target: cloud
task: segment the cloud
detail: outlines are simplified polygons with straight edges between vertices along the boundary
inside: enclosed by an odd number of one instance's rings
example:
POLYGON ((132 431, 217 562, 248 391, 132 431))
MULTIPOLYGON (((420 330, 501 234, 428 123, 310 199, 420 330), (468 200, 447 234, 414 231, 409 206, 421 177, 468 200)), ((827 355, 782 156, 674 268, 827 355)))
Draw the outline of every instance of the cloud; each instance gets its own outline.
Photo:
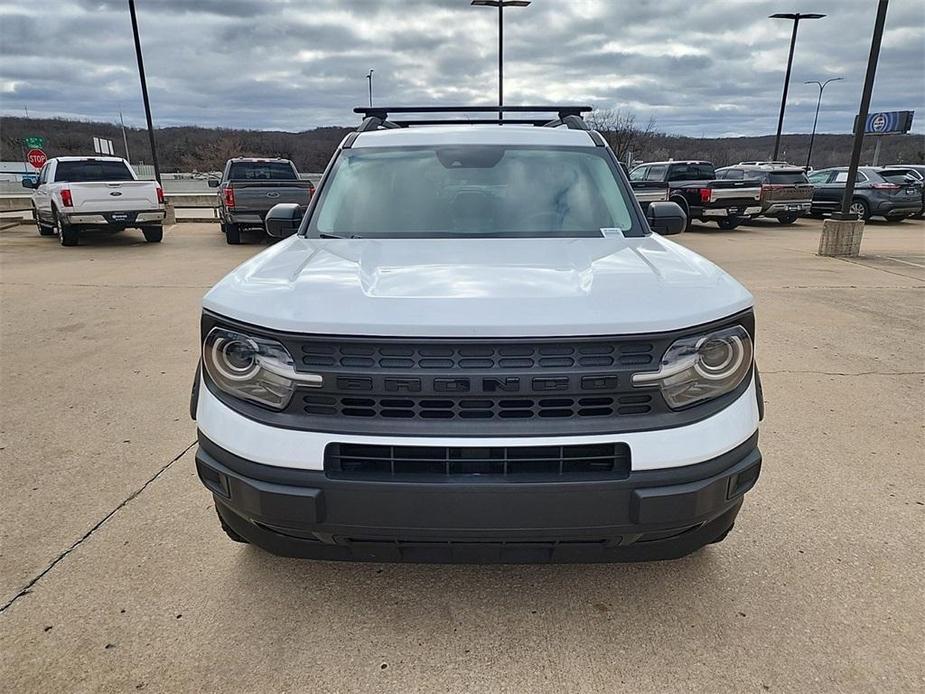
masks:
MULTIPOLYGON (((497 12, 469 6, 468 0, 199 0, 139 0, 138 15, 155 123, 161 126, 189 124, 260 129, 304 130, 318 125, 355 123, 352 107, 366 102, 366 72, 373 67, 377 103, 495 103, 497 92, 497 12)), ((792 24, 767 18, 782 7, 772 0, 569 0, 535 0, 530 7, 505 12, 505 98, 507 103, 564 101, 630 109, 642 120, 655 117, 659 129, 681 134, 711 136, 771 133, 775 129, 792 24)), ((0 0, 0 111, 110 120, 123 110, 129 123, 140 125, 143 119, 130 22, 124 0, 47 0, 27 5, 15 0, 0 0)), ((784 131, 805 133, 811 126, 817 92, 803 81, 839 75, 846 79, 827 88, 819 125, 823 132, 848 132, 859 102, 876 5, 872 0, 790 0, 784 10, 826 12, 826 19, 801 23, 784 131)), ((877 110, 914 109, 925 119, 925 4, 918 0, 894 0, 890 6, 872 107, 877 110)))

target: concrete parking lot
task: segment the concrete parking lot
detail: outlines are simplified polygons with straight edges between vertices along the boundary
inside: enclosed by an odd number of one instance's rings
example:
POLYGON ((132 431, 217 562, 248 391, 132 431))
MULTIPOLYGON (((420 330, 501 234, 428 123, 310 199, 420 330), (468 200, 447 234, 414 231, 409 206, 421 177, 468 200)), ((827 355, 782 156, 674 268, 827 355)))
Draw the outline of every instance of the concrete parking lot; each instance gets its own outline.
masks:
POLYGON ((768 409, 760 432, 765 468, 728 540, 677 562, 638 565, 506 566, 434 566, 316 563, 278 558, 226 540, 193 467, 194 425, 187 412, 198 347, 198 301, 209 286, 261 245, 227 246, 215 225, 182 223, 169 229, 162 245, 146 245, 134 230, 66 249, 27 226, 0 232, 0 364, 0 490, 0 689, 7 691, 292 691, 911 692, 925 689, 925 551, 925 222, 869 223, 859 259, 816 258, 820 221, 802 220, 792 228, 766 221, 727 232, 704 226, 676 238, 729 270, 757 295, 758 353, 768 409))

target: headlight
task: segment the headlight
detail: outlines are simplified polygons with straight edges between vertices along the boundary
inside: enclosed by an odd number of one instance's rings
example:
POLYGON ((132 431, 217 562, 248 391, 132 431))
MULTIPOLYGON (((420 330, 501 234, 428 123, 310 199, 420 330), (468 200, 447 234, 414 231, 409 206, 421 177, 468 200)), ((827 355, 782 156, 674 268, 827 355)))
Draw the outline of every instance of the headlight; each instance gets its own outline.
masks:
POLYGON ((279 410, 286 408, 298 383, 318 387, 322 382, 321 375, 296 373, 290 354, 282 344, 272 339, 244 334, 238 331, 215 327, 208 334, 203 345, 203 363, 210 378, 219 389, 233 396, 279 410))
POLYGON ((683 338, 673 343, 665 353, 658 371, 635 373, 632 379, 634 386, 658 386, 671 409, 680 409, 700 402, 718 397, 735 389, 749 373, 752 366, 753 348, 751 339, 747 331, 740 325, 705 334, 683 338))

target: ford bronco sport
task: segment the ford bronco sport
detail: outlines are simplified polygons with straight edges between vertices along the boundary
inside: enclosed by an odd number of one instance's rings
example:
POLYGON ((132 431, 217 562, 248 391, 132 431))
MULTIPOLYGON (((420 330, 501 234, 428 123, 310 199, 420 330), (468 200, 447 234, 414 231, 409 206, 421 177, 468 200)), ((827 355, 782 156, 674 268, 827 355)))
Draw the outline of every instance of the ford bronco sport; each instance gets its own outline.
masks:
MULTIPOLYGON (((755 326, 752 296, 728 274, 696 254, 662 237, 684 229, 685 215, 674 202, 652 202, 644 215, 614 154, 581 117, 586 107, 505 107, 505 120, 397 120, 391 115, 437 109, 356 109, 366 117, 335 153, 307 209, 295 204, 274 207, 266 220, 272 234, 289 237, 239 266, 206 294, 201 318, 202 356, 190 407, 199 427, 198 476, 212 494, 222 527, 231 538, 288 556, 379 561, 507 562, 637 561, 678 557, 725 538, 760 472, 757 427, 762 409, 761 388, 753 357, 755 326), (511 118, 509 113, 551 111, 554 119, 511 118)), ((460 107, 447 112, 497 112, 497 108, 460 107)))

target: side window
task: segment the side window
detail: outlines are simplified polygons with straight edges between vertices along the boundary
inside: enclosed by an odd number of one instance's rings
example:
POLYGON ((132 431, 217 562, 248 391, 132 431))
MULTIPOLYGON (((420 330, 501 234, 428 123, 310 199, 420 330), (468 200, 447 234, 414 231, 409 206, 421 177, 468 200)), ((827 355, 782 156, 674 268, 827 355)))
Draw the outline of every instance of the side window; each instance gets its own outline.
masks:
POLYGON ((858 171, 856 175, 855 181, 856 183, 861 182, 865 182, 869 180, 867 176, 862 172, 858 171))
POLYGON ((39 175, 38 179, 38 183, 41 185, 47 182, 47 176, 50 168, 49 164, 46 163, 42 168, 39 175))
POLYGON ((657 165, 649 167, 645 180, 650 181, 661 181, 665 180, 665 176, 668 166, 666 165, 657 165))
POLYGON ((647 171, 649 167, 643 166, 634 168, 630 173, 628 178, 632 181, 640 181, 644 180, 647 171))
POLYGON ((824 171, 817 171, 809 174, 808 178, 810 183, 817 185, 823 184, 827 182, 831 172, 823 170, 824 171))
POLYGON ((727 169, 726 172, 725 178, 731 180, 740 180, 744 178, 744 171, 741 169, 727 169))

